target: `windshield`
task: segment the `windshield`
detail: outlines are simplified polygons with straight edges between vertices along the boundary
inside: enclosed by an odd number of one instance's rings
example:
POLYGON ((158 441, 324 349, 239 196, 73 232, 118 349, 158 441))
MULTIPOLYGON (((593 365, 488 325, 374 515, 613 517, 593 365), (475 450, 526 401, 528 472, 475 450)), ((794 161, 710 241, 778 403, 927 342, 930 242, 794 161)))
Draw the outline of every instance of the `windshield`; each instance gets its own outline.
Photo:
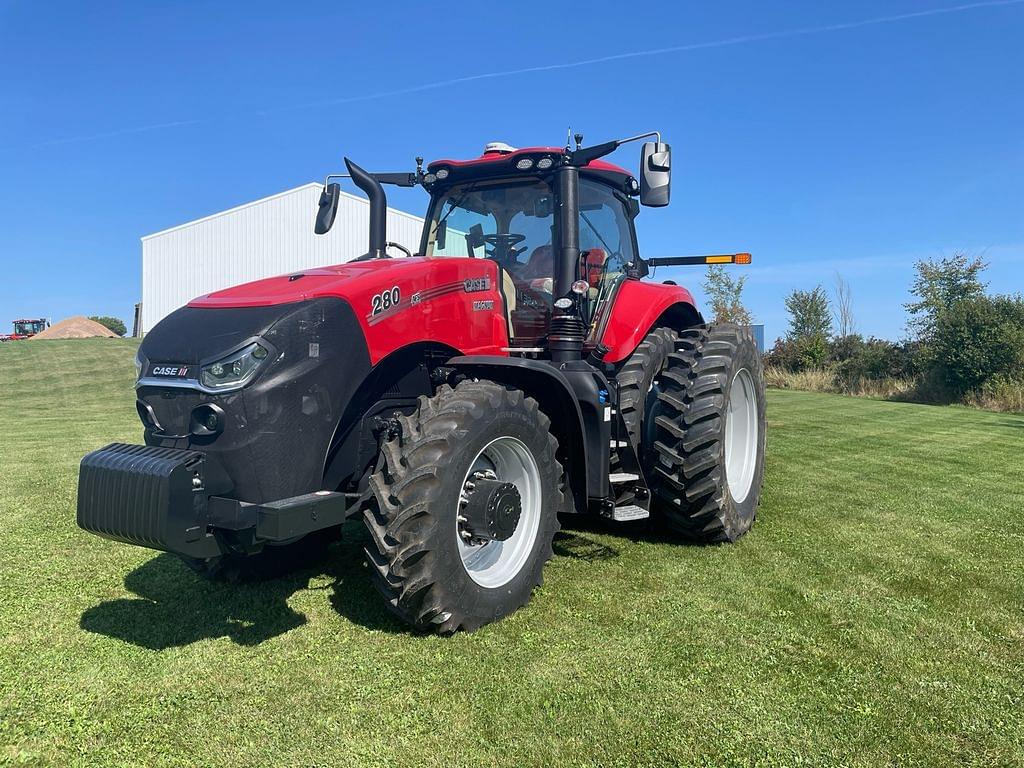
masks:
POLYGON ((479 257, 493 259, 518 276, 537 256, 540 249, 547 251, 546 260, 550 262, 553 217, 552 192, 548 184, 541 181, 532 180, 520 182, 476 183, 454 187, 439 198, 434 205, 424 252, 427 256, 479 257))

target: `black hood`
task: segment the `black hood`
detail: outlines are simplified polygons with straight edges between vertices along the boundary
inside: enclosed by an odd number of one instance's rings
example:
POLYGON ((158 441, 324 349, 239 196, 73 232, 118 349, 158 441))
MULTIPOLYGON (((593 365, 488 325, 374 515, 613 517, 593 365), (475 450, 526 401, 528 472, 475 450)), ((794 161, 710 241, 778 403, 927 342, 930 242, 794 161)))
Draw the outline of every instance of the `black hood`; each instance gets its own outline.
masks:
POLYGON ((163 438, 152 429, 146 429, 147 444, 190 449, 215 454, 234 480, 236 499, 261 503, 320 490, 328 448, 346 406, 371 369, 369 355, 362 329, 350 305, 339 298, 322 298, 282 305, 233 308, 181 308, 162 320, 144 339, 140 351, 149 369, 158 364, 180 364, 190 366, 189 379, 199 378, 199 364, 212 362, 257 336, 267 342, 273 351, 246 386, 230 392, 208 393, 179 381, 158 382, 150 378, 138 390, 138 398, 152 409, 165 435, 187 435, 193 409, 207 402, 224 410, 224 432, 212 437, 163 438))
POLYGON ((299 302, 293 304, 259 307, 219 308, 196 308, 185 306, 173 312, 157 324, 145 337, 141 346, 141 353, 152 362, 177 362, 195 364, 227 352, 245 340, 255 336, 263 336, 277 323, 295 311, 305 311, 309 302, 299 302))

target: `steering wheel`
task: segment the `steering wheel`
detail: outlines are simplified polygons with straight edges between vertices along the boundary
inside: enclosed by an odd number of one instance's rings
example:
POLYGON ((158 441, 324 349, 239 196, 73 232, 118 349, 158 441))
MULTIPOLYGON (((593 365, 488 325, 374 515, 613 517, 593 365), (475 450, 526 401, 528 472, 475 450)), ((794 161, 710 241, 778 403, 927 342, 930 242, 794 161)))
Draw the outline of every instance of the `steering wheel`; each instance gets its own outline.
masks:
POLYGON ((511 248, 521 243, 526 239, 526 235, 515 233, 495 233, 483 235, 483 241, 487 244, 495 247, 504 246, 511 248))
POLYGON ((499 257, 503 257, 511 259, 516 259, 525 249, 516 249, 515 246, 525 241, 526 236, 518 233, 495 233, 491 234, 483 234, 482 239, 485 244, 491 247, 491 254, 499 257))

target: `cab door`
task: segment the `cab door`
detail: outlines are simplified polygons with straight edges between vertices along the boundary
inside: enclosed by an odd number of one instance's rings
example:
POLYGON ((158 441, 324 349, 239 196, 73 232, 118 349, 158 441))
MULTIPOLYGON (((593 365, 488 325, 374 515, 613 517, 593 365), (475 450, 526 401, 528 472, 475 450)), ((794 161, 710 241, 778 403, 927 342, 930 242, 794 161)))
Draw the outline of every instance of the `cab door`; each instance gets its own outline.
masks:
POLYGON ((589 287, 580 305, 588 328, 588 342, 592 342, 602 319, 609 311, 618 287, 637 263, 637 251, 634 225, 628 198, 607 185, 581 176, 579 184, 579 240, 581 253, 578 279, 586 280, 589 287))

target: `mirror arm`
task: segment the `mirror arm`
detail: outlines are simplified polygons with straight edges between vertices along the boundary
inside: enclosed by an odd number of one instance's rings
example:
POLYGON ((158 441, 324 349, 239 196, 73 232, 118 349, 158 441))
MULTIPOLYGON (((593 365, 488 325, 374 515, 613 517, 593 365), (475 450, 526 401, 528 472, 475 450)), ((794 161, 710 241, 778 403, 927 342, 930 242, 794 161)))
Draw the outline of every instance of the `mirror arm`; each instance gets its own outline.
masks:
POLYGON ((584 166, 593 160, 606 156, 623 144, 651 137, 656 137, 656 142, 661 143, 661 136, 659 131, 653 131, 625 138, 614 140, 589 147, 575 150, 569 154, 568 164, 578 167, 584 166))
POLYGON ((327 187, 331 179, 351 178, 351 174, 330 174, 325 178, 324 187, 327 187))
POLYGON ((375 173, 369 174, 382 184, 388 184, 403 187, 412 187, 420 182, 415 173, 400 173, 375 173))

